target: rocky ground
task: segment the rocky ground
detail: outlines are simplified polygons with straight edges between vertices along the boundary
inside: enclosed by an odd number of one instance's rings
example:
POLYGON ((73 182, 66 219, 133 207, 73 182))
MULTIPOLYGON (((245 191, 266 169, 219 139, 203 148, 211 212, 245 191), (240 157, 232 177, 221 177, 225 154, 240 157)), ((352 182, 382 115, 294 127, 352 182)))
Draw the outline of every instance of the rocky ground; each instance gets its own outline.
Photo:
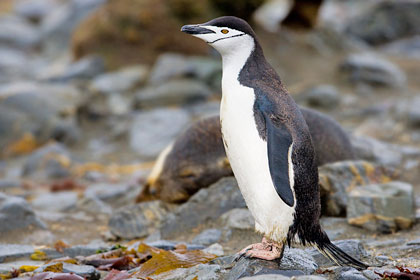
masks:
MULTIPOLYGON (((181 206, 155 201, 134 204, 135 200, 158 154, 167 145, 194 120, 219 113, 221 61, 214 53, 204 56, 189 56, 178 53, 161 53, 153 64, 131 64, 110 70, 102 56, 88 55, 74 62, 70 47, 71 34, 81 20, 103 4, 103 0, 37 0, 23 1, 1 0, 0 9, 0 278, 69 279, 271 279, 378 279, 385 277, 404 279, 420 279, 420 83, 420 37, 419 3, 411 1, 391 1, 373 8, 364 1, 325 1, 321 7, 318 28, 302 31, 283 29, 271 33, 260 27, 257 31, 266 54, 299 104, 317 109, 332 116, 342 124, 351 136, 359 160, 328 164, 319 168, 323 210, 322 225, 336 245, 372 266, 363 271, 336 266, 311 247, 287 249, 281 263, 244 259, 233 262, 235 252, 262 237, 253 231, 253 221, 233 177, 228 177, 197 193, 181 206)), ((180 33, 182 40, 195 40, 180 33)))

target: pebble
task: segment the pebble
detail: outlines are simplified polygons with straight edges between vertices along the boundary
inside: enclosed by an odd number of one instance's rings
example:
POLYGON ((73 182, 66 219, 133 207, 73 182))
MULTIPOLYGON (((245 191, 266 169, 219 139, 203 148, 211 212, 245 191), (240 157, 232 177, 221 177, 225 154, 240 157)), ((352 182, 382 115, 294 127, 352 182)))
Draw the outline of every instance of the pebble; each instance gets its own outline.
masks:
POLYGON ((190 268, 181 268, 157 275, 154 279, 159 280, 193 280, 197 279, 204 280, 216 280, 220 279, 221 266, 217 265, 200 264, 190 268))
POLYGON ((51 73, 50 76, 46 76, 42 77, 42 78, 51 82, 68 82, 72 80, 87 80, 91 79, 104 72, 105 68, 103 59, 97 56, 91 56, 84 58, 71 64, 60 73, 51 73))
POLYGON ((145 65, 129 66, 113 72, 109 72, 100 75, 94 78, 90 85, 90 89, 93 91, 105 94, 116 94, 128 91, 141 84, 145 82, 148 74, 148 69, 145 65))
POLYGON ((234 208, 245 207, 245 202, 238 188, 236 180, 232 177, 227 177, 220 180, 206 189, 202 189, 192 196, 188 201, 177 208, 168 215, 161 228, 162 238, 174 238, 179 234, 197 227, 208 221, 216 221, 221 215, 234 208))
POLYGON ((366 280, 369 279, 365 277, 362 272, 359 271, 353 268, 342 268, 337 277, 335 278, 338 280, 366 280))
POLYGON ((0 192, 0 225, 1 223, 0 231, 1 235, 5 235, 8 233, 13 232, 19 230, 21 231, 25 229, 31 230, 40 229, 46 229, 46 226, 36 215, 29 204, 23 198, 12 196, 8 196, 0 192))
POLYGON ((222 233, 219 229, 206 229, 196 236, 192 241, 192 243, 205 245, 209 245, 217 242, 221 239, 222 233))
POLYGON ((150 202, 145 202, 133 205, 128 205, 120 208, 113 213, 109 221, 108 226, 112 234, 118 237, 126 239, 130 239, 146 237, 148 235, 159 226, 166 216, 168 212, 166 205, 160 201, 152 201, 150 202))
POLYGON ((215 243, 202 250, 204 252, 211 254, 213 254, 219 257, 224 255, 224 250, 223 246, 218 243, 215 243))
POLYGON ((45 211, 58 212, 66 211, 75 208, 78 200, 78 196, 76 192, 70 191, 61 191, 63 192, 44 193, 40 194, 31 201, 31 205, 36 209, 45 211))
MULTIPOLYGON (((98 271, 93 266, 87 265, 76 265, 71 263, 63 262, 62 261, 63 269, 62 273, 73 273, 82 277, 86 279, 87 280, 96 280, 100 279, 100 275, 98 271)), ((36 269, 35 272, 40 273, 40 272, 44 272, 49 266, 54 265, 54 262, 50 262, 36 269)))
POLYGON ((392 87, 400 87, 405 84, 406 78, 404 72, 395 65, 385 59, 371 53, 361 53, 359 54, 353 54, 348 56, 340 66, 342 71, 348 74, 349 80, 354 83, 365 83, 373 85, 378 85, 392 87))
POLYGON ((189 114, 179 109, 171 109, 157 109, 150 111, 138 113, 134 117, 132 126, 129 132, 129 142, 131 149, 141 157, 147 159, 155 158, 160 152, 163 149, 186 127, 190 120, 189 114))
POLYGON ((27 258, 34 252, 34 247, 30 245, 10 244, 0 244, 0 263, 9 262, 15 261, 20 259, 27 258))
POLYGON ((165 82, 155 86, 150 86, 140 90, 136 93, 135 108, 150 108, 175 105, 186 105, 205 101, 213 92, 202 82, 190 79, 179 79, 176 80, 165 82))
POLYGON ((336 108, 339 104, 341 100, 340 94, 335 86, 329 85, 320 85, 309 89, 303 93, 305 99, 308 106, 326 109, 332 109, 336 108))
POLYGON ((388 233, 393 232, 398 229, 408 229, 413 225, 415 218, 414 195, 412 185, 402 182, 393 181, 388 183, 363 186, 354 188, 349 194, 349 199, 347 209, 347 219, 350 224, 363 227, 372 231, 388 233))

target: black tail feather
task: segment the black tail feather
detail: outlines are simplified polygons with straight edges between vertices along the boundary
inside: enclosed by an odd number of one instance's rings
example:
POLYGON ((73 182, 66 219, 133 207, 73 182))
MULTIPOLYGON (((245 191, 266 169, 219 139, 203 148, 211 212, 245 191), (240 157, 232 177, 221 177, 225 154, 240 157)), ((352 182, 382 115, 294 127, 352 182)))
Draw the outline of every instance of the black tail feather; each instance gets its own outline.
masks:
POLYGON ((363 270, 368 268, 369 266, 357 260, 350 256, 338 247, 329 241, 328 243, 316 246, 319 251, 325 256, 338 265, 343 266, 347 266, 355 268, 359 270, 363 270))

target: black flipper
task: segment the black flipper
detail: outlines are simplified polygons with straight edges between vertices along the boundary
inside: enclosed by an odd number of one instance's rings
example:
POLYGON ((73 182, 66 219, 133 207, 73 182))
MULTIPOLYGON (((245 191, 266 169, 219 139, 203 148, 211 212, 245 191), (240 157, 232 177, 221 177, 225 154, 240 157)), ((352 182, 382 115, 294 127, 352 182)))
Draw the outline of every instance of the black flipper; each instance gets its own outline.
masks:
POLYGON ((288 206, 292 207, 294 204, 294 198, 289 179, 289 163, 288 158, 289 148, 293 145, 293 140, 291 135, 287 128, 280 122, 274 122, 267 113, 263 113, 266 126, 267 134, 268 158, 271 177, 276 191, 280 197, 288 206))
POLYGON ((338 247, 329 241, 328 243, 321 245, 316 245, 316 248, 325 256, 335 263, 340 266, 347 266, 352 267, 358 270, 364 270, 370 267, 366 264, 361 262, 350 256, 338 247))

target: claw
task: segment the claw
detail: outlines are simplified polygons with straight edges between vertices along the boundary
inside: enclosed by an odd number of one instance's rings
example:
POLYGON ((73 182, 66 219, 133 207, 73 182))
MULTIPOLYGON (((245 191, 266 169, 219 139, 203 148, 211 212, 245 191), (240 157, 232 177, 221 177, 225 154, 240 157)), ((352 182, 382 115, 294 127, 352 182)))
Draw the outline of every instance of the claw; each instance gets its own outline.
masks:
POLYGON ((247 248, 246 247, 243 251, 239 252, 233 261, 233 262, 237 262, 243 257, 247 257, 247 252, 253 248, 251 247, 247 248))

